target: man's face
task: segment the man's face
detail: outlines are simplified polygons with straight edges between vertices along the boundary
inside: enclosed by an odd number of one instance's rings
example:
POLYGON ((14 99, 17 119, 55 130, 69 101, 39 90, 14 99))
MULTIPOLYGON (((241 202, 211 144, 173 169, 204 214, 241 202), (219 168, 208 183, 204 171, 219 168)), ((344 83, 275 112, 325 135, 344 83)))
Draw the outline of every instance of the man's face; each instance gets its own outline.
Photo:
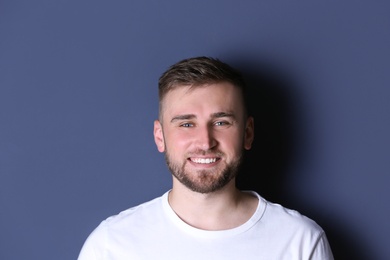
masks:
POLYGON ((168 93, 163 100, 160 121, 155 122, 154 131, 155 141, 159 151, 164 152, 168 166, 176 180, 193 191, 204 193, 208 193, 218 190, 234 179, 242 159, 243 149, 250 149, 253 139, 253 118, 245 119, 244 107, 240 90, 229 83, 219 83, 191 88, 187 86, 178 87, 168 93))

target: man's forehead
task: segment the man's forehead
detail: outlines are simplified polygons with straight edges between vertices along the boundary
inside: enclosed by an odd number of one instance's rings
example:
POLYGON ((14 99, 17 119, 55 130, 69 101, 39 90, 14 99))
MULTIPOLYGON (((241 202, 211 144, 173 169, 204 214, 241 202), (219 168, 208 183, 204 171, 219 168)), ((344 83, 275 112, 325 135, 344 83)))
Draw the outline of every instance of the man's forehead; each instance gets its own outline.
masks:
POLYGON ((211 91, 216 84, 217 86, 217 83, 213 83, 215 84, 203 84, 199 85, 195 84, 189 85, 182 85, 178 84, 173 87, 166 93, 165 97, 168 96, 172 96, 172 94, 176 94, 179 93, 183 95, 190 95, 198 90, 206 89, 211 91))
POLYGON ((227 113, 233 113, 231 112, 239 113, 243 110, 245 110, 241 90, 229 82, 221 82, 219 83, 215 83, 199 85, 177 85, 166 94, 160 102, 160 118, 168 112, 172 117, 175 114, 190 114, 194 112, 192 110, 202 107, 214 110, 209 113, 216 113, 220 112, 227 113))
POLYGON ((232 106, 240 99, 240 95, 235 91, 231 88, 226 88, 222 87, 216 88, 212 87, 194 88, 190 86, 179 88, 171 91, 166 95, 162 102, 163 106, 171 108, 176 107, 182 109, 193 106, 212 105, 219 107, 223 110, 232 106))
POLYGON ((228 93, 229 91, 233 91, 235 96, 240 95, 241 95, 241 93, 240 89, 229 82, 215 82, 217 83, 212 83, 197 85, 198 84, 190 85, 174 85, 174 87, 168 91, 166 93, 162 100, 163 101, 168 97, 176 96, 174 97, 176 98, 180 98, 180 96, 190 96, 194 93, 197 93, 203 91, 207 91, 210 95, 214 92, 221 92, 228 93))

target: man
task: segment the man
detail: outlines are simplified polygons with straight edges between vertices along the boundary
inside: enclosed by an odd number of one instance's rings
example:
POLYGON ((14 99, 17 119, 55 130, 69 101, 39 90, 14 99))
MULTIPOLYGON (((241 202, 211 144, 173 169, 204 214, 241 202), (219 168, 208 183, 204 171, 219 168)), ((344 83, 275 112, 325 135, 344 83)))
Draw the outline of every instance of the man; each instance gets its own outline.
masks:
POLYGON ((154 125, 154 138, 158 150, 165 154, 166 162, 173 176, 173 188, 162 196, 151 201, 129 209, 102 222, 87 239, 79 256, 79 260, 104 259, 266 259, 334 259, 323 231, 316 223, 294 211, 286 209, 279 205, 268 202, 254 192, 242 192, 235 187, 235 178, 241 164, 244 149, 250 150, 254 136, 254 122, 246 110, 244 83, 239 73, 221 61, 204 57, 182 60, 171 67, 161 77, 159 81, 160 114, 154 125))

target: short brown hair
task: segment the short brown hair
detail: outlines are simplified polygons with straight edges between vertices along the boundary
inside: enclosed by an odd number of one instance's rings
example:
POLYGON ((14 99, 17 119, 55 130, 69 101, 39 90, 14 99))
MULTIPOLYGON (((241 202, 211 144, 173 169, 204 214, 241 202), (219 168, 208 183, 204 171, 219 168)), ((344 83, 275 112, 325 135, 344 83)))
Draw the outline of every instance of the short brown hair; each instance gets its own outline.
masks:
POLYGON ((159 80, 158 89, 159 87, 159 91, 160 113, 161 111, 161 104, 166 94, 177 87, 182 86, 188 86, 195 87, 208 84, 212 84, 224 82, 228 82, 240 89, 244 100, 244 109, 247 110, 245 98, 245 83, 240 73, 229 65, 217 59, 202 56, 204 57, 196 57, 183 60, 171 66, 167 71, 163 73, 159 80))

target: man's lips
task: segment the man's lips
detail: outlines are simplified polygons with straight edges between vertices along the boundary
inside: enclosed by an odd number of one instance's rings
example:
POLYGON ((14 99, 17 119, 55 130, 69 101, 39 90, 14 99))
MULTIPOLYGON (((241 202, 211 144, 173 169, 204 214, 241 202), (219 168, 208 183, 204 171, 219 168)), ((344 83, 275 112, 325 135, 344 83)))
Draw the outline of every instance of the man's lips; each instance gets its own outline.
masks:
POLYGON ((201 164, 211 164, 216 162, 220 160, 220 158, 218 157, 190 157, 189 160, 194 163, 201 164))

